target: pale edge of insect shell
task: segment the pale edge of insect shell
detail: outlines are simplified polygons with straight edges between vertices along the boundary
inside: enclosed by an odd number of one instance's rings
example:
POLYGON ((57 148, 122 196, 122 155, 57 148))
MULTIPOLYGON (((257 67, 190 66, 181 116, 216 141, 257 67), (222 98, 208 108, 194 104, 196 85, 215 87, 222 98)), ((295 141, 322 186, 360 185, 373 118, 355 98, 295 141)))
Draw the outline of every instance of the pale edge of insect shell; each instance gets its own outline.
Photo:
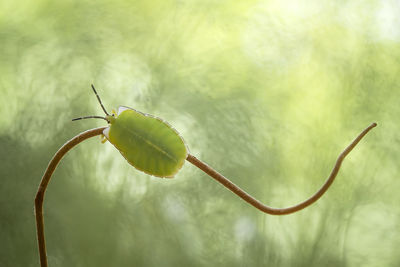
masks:
POLYGON ((103 135, 108 139, 106 140, 110 141, 109 136, 110 126, 108 127, 103 130, 103 135))

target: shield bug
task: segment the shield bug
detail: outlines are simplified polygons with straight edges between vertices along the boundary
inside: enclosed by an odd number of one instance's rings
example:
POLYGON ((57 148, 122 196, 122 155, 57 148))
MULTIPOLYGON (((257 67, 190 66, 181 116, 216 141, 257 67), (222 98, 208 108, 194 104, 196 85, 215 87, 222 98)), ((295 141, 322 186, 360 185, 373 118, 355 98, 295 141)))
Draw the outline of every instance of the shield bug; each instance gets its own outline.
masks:
POLYGON ((137 169, 153 176, 164 178, 172 178, 182 167, 188 154, 188 149, 183 139, 173 127, 163 120, 152 115, 144 113, 128 107, 120 106, 117 113, 113 111, 111 115, 105 109, 99 96, 95 88, 92 84, 92 88, 106 116, 105 117, 97 116, 87 116, 73 119, 73 121, 82 119, 97 118, 106 120, 109 125, 103 132, 104 137, 112 144, 116 147, 128 162, 137 169))

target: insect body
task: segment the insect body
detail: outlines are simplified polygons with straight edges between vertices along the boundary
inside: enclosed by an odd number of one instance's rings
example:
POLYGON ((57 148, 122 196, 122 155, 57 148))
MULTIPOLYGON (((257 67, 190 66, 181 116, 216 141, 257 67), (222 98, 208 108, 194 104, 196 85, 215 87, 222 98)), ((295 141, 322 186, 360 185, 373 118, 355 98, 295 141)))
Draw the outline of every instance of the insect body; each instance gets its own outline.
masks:
POLYGON ((76 120, 90 118, 100 118, 106 120, 109 125, 103 132, 103 134, 109 142, 115 146, 130 164, 139 170, 154 176, 172 178, 180 169, 183 165, 188 154, 187 148, 182 138, 176 130, 163 120, 154 116, 137 111, 131 108, 120 106, 117 114, 109 115, 102 104, 100 99, 93 85, 92 86, 94 91, 106 116, 105 117, 97 116, 90 116, 73 119, 76 120))

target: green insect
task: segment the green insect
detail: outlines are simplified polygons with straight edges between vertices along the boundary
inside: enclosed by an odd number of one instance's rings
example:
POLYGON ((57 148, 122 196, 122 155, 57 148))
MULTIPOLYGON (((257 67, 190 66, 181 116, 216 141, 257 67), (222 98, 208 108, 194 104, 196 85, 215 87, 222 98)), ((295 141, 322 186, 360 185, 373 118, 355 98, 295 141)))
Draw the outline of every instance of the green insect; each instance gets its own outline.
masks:
POLYGON ((176 130, 163 120, 150 114, 143 113, 129 107, 119 106, 117 114, 114 110, 111 115, 106 111, 94 86, 92 84, 92 88, 102 108, 106 115, 105 117, 97 116, 87 116, 74 119, 73 121, 82 119, 95 118, 103 119, 107 121, 109 125, 103 132, 104 137, 103 142, 107 140, 116 147, 129 163, 137 169, 153 176, 164 178, 172 178, 182 167, 188 155, 188 149, 183 139, 176 130))

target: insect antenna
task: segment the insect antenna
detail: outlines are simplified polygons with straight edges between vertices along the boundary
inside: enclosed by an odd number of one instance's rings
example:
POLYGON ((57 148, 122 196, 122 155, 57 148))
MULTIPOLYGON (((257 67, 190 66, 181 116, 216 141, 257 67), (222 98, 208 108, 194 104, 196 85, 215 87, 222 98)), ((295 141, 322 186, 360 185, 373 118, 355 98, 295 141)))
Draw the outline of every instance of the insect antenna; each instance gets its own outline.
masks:
POLYGON ((97 116, 83 116, 85 117, 80 117, 72 119, 72 121, 75 121, 85 119, 95 118, 99 119, 103 119, 107 121, 109 124, 109 119, 108 121, 105 117, 97 116))
POLYGON ((108 112, 106 110, 103 105, 99 96, 97 93, 97 92, 93 84, 91 84, 91 86, 94 92, 95 93, 98 100, 101 106, 101 107, 107 116, 109 116, 108 112))

